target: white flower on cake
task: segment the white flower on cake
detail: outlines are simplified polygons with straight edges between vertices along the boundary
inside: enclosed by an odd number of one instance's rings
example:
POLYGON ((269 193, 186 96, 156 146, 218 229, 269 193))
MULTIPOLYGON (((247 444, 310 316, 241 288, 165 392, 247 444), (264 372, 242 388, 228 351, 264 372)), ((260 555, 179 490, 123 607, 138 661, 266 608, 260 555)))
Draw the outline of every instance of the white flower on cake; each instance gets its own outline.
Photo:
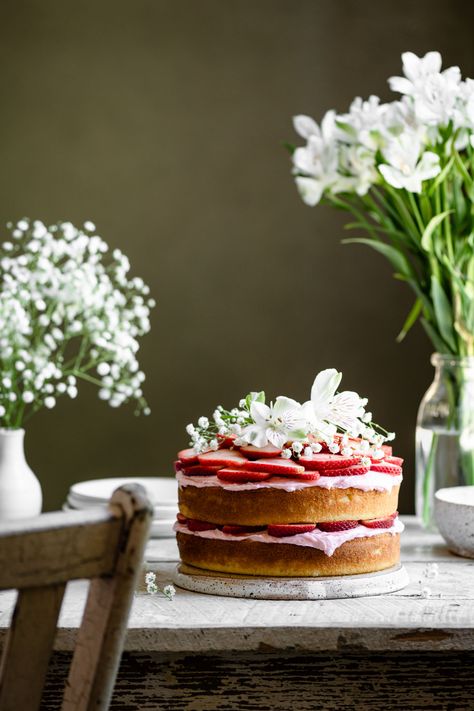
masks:
POLYGON ((305 421, 302 415, 301 406, 298 402, 284 396, 278 396, 274 404, 268 406, 262 402, 253 401, 250 406, 250 414, 254 423, 247 426, 239 435, 249 443, 257 447, 264 447, 269 443, 280 448, 289 440, 305 438, 306 433, 304 429, 305 421))
POLYGON ((343 376, 336 369, 325 369, 315 377, 311 390, 311 399, 303 404, 285 396, 279 396, 269 405, 265 404, 265 392, 252 392, 239 402, 239 408, 226 409, 221 406, 216 407, 212 422, 206 417, 199 418, 197 426, 190 424, 185 428, 191 439, 190 445, 197 454, 222 447, 251 445, 260 448, 270 445, 280 449, 282 458, 310 457, 322 451, 322 442, 334 455, 340 452, 350 457, 356 449, 362 453, 380 456, 382 442, 394 436, 371 421, 372 415, 364 410, 368 400, 351 391, 336 392, 343 376))

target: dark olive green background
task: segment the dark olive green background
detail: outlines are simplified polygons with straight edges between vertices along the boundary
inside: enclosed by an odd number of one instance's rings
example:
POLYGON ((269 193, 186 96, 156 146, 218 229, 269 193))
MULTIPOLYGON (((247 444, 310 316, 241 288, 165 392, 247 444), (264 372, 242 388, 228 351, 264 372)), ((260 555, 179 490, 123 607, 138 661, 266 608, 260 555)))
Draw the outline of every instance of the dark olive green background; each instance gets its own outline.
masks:
POLYGON ((397 452, 408 459, 401 510, 412 511, 414 421, 418 402, 431 378, 430 347, 418 327, 400 347, 394 339, 410 305, 410 293, 391 278, 391 270, 382 259, 361 246, 341 246, 344 219, 330 210, 305 208, 295 192, 282 140, 294 140, 290 117, 303 111, 319 118, 328 107, 343 111, 355 95, 377 94, 388 100, 387 76, 400 73, 400 51, 440 49, 447 63, 460 63, 465 74, 473 75, 473 5, 462 1, 282 0, 127 0, 85 2, 1 0, 0 11, 0 223, 26 215, 48 221, 93 219, 102 237, 128 254, 134 271, 150 284, 158 305, 153 315, 152 332, 143 342, 142 359, 152 416, 137 420, 129 407, 118 412, 106 407, 86 385, 77 400, 61 402, 54 411, 38 414, 27 429, 28 460, 42 481, 46 508, 59 506, 73 480, 104 476, 170 474, 175 451, 186 444, 185 425, 221 403, 231 406, 251 388, 306 400, 315 372, 331 365, 344 371, 343 387, 368 395, 376 419, 398 433, 397 452))

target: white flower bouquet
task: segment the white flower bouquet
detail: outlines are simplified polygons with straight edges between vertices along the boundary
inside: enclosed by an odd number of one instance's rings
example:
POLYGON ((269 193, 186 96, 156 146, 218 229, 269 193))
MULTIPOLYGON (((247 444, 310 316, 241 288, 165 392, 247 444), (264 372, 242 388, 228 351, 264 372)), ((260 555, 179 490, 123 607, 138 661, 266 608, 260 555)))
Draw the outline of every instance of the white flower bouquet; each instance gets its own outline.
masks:
POLYGON ((312 206, 322 202, 351 213, 355 218, 346 228, 364 230, 368 236, 347 241, 358 242, 372 246, 392 263, 396 278, 408 283, 414 292, 415 300, 398 337, 402 339, 419 317, 437 352, 459 356, 474 356, 474 212, 472 208, 474 193, 474 79, 462 80, 458 66, 442 70, 439 52, 429 52, 421 59, 409 51, 402 55, 404 76, 389 78, 390 87, 402 95, 402 99, 383 104, 375 95, 364 101, 357 97, 344 115, 329 110, 319 126, 311 117, 300 115, 294 118, 294 129, 307 142, 304 147, 291 148, 295 181, 304 202, 312 206))
POLYGON ((79 380, 91 383, 99 387, 99 397, 113 407, 135 400, 137 412, 149 413, 142 389, 145 376, 138 364, 139 338, 150 330, 149 313, 155 302, 149 297, 149 289, 140 278, 128 278, 129 260, 117 249, 110 254, 107 244, 97 235, 94 224, 87 221, 81 230, 67 221, 47 227, 42 222, 23 219, 14 225, 8 224, 12 239, 2 243, 0 251, 0 427, 8 429, 20 428, 29 417, 43 407, 52 408, 61 394, 75 399, 79 380))

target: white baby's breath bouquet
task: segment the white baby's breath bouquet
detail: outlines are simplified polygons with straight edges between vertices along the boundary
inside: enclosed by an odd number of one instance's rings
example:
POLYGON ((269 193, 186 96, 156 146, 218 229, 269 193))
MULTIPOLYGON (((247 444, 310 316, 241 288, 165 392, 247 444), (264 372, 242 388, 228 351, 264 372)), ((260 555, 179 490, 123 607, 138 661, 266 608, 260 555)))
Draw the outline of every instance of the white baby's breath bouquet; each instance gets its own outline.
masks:
POLYGON ((137 412, 149 413, 141 388, 145 377, 138 364, 139 338, 150 330, 149 313, 155 302, 149 297, 149 289, 140 278, 128 276, 130 266, 127 257, 117 249, 110 252, 107 244, 97 233, 93 223, 87 221, 81 229, 66 221, 46 227, 41 221, 21 220, 15 224, 7 224, 11 237, 0 246, 0 427, 7 429, 20 428, 29 417, 41 408, 53 408, 60 396, 76 397, 80 380, 98 386, 99 397, 115 407, 134 400, 137 412))

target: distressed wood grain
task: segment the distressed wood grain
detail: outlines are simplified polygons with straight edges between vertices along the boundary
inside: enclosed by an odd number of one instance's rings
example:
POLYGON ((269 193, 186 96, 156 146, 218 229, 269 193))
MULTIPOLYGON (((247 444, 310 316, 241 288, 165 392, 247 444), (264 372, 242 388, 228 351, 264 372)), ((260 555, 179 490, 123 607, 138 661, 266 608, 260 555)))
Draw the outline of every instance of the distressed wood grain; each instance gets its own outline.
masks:
MULTIPOLYGON (((469 711, 474 708, 472 669, 474 665, 474 653, 427 653, 422 656, 414 652, 399 654, 391 652, 381 654, 348 651, 340 653, 321 654, 229 653, 212 655, 140 653, 126 653, 123 657, 109 711, 244 711, 393 711, 469 711)), ((59 708, 57 700, 59 688, 67 666, 68 654, 63 652, 55 655, 44 698, 44 711, 54 711, 59 708)))

